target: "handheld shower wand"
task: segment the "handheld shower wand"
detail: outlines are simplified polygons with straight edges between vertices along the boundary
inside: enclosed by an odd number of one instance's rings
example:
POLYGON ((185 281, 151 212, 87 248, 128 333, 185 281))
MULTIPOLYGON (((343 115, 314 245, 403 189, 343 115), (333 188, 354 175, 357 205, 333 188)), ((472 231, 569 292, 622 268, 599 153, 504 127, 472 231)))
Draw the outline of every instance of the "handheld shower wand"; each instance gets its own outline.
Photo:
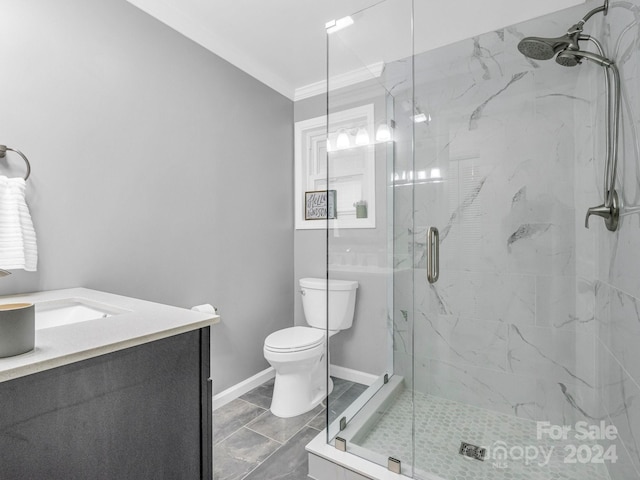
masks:
POLYGON ((611 231, 617 230, 619 222, 619 202, 615 186, 617 166, 621 96, 619 71, 613 60, 606 57, 601 43, 596 39, 583 33, 584 24, 594 15, 601 12, 607 16, 609 5, 609 0, 605 0, 604 5, 596 8, 587 13, 581 20, 570 28, 564 36, 556 38, 526 37, 519 42, 518 49, 523 55, 536 60, 549 60, 555 56, 556 62, 560 65, 567 67, 573 67, 581 64, 583 60, 587 60, 605 68, 605 84, 607 107, 607 129, 605 140, 607 154, 605 166, 604 185, 604 193, 605 199, 603 204, 588 209, 585 220, 585 227, 589 228, 589 217, 595 215, 604 218, 606 228, 611 231), (580 41, 588 41, 594 44, 599 53, 590 52, 581 48, 580 41))

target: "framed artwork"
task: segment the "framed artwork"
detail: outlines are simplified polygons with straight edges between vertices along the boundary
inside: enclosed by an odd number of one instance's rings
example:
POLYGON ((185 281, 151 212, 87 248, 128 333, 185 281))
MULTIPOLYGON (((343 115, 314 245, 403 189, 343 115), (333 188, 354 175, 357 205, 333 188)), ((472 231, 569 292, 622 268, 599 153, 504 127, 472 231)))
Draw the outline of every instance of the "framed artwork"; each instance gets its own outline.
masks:
POLYGON ((333 219, 337 218, 336 205, 336 198, 337 194, 336 190, 321 190, 319 191, 309 191, 305 192, 305 220, 320 220, 333 219))

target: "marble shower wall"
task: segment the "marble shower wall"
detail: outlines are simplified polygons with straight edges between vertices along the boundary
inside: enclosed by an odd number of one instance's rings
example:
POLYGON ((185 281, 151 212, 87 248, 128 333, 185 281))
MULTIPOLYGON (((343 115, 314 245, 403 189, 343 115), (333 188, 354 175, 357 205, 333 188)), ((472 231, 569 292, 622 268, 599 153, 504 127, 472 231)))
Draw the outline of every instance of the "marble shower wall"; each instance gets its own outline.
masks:
POLYGON ((417 108, 432 121, 416 124, 414 245, 415 249, 415 385, 418 390, 476 406, 531 419, 570 424, 583 417, 595 404, 595 364, 593 360, 593 295, 589 285, 579 281, 576 271, 577 216, 576 205, 576 145, 586 130, 593 110, 589 81, 583 89, 579 84, 597 73, 594 69, 565 69, 552 62, 536 63, 519 54, 516 43, 525 35, 554 35, 583 16, 577 8, 415 56, 415 95, 417 108), (429 225, 440 228, 441 274, 439 282, 431 286, 425 279, 424 239, 429 225))
MULTIPOLYGON (((622 124, 618 173, 618 191, 623 203, 621 224, 618 232, 610 233, 600 227, 596 229, 597 254, 591 259, 579 259, 585 266, 592 264, 596 274, 592 285, 595 292, 596 344, 600 404, 597 415, 616 426, 620 435, 617 444, 618 461, 608 469, 613 480, 640 478, 640 207, 640 159, 638 139, 638 123, 640 119, 640 29, 640 1, 630 2, 613 2, 609 15, 599 23, 597 35, 603 39, 609 53, 615 59, 621 74, 623 91, 622 124)), ((595 152, 604 152, 603 137, 594 137, 593 143, 595 152)), ((602 170, 597 168, 598 198, 601 198, 603 188, 600 184, 602 170)), ((600 85, 598 108, 603 106, 602 89, 600 85)), ((597 129, 605 128, 603 118, 598 118, 597 129)))
MULTIPOLYGON (((415 106, 431 120, 415 126, 415 194, 395 188, 396 268, 413 253, 414 278, 401 271, 395 275, 395 371, 413 377, 416 390, 518 417, 569 425, 583 419, 594 425, 602 420, 618 427, 617 461, 608 465, 612 480, 640 478, 640 152, 637 129, 640 118, 640 50, 639 31, 640 1, 613 2, 608 17, 595 17, 586 30, 601 39, 621 70, 624 96, 618 183, 623 205, 621 226, 616 234, 606 231, 600 218, 592 218, 590 230, 583 227, 586 208, 602 203, 604 155, 604 84, 602 68, 588 62, 572 69, 524 58, 517 50, 517 42, 526 35, 557 37, 595 5, 584 5, 415 56, 415 106), (438 227, 441 234, 441 278, 434 286, 427 283, 425 268, 425 234, 430 225, 438 227)), ((396 121, 402 126, 402 109, 396 107, 396 121)), ((410 162, 398 161, 398 169, 411 168, 410 162)))

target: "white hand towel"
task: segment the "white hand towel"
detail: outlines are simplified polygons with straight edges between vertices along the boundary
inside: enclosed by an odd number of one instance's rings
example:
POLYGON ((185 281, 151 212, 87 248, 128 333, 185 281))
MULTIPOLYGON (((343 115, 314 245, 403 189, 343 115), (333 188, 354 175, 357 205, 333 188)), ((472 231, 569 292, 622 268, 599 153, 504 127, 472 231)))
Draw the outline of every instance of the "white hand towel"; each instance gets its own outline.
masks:
POLYGON ((11 178, 0 176, 0 268, 7 270, 16 269, 23 269, 27 271, 36 271, 37 263, 37 248, 35 232, 25 197, 25 180, 19 177, 11 178))

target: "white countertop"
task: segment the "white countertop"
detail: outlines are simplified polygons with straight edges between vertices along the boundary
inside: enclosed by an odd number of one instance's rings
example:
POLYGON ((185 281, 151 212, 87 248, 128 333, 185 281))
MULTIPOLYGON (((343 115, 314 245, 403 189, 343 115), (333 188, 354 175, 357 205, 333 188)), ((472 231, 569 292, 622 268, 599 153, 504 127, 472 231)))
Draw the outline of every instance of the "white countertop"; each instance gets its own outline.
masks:
POLYGON ((36 324, 35 347, 33 351, 12 357, 0 358, 0 382, 6 381, 112 352, 209 326, 219 322, 219 316, 83 288, 68 289, 4 296, 0 297, 0 304, 24 302, 35 303, 71 298, 84 299, 114 306, 128 311, 114 316, 38 330, 36 324))

